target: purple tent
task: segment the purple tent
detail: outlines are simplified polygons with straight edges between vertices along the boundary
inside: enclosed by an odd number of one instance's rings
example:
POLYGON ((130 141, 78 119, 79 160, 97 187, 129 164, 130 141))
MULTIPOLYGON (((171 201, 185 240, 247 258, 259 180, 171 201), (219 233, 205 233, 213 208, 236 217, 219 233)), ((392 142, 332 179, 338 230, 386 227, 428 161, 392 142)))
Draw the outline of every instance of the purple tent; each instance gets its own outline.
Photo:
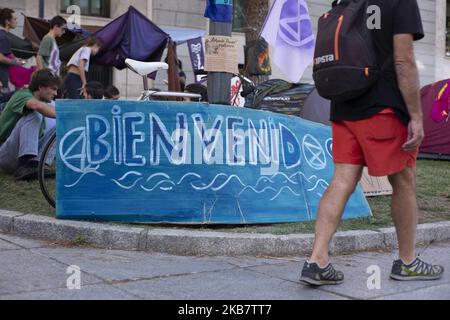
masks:
POLYGON ((160 61, 164 50, 169 39, 169 35, 167 34, 131 5, 127 12, 93 34, 103 42, 101 50, 98 55, 94 58, 94 62, 103 65, 111 65, 121 70, 126 68, 125 59, 130 58, 135 60, 151 62, 160 61))
POLYGON ((432 118, 432 110, 435 102, 440 92, 443 88, 445 84, 450 83, 450 79, 446 79, 426 86, 421 90, 422 105, 424 117, 424 124, 425 138, 420 148, 420 158, 443 159, 450 160, 450 122, 444 121, 440 123, 436 123, 432 118))

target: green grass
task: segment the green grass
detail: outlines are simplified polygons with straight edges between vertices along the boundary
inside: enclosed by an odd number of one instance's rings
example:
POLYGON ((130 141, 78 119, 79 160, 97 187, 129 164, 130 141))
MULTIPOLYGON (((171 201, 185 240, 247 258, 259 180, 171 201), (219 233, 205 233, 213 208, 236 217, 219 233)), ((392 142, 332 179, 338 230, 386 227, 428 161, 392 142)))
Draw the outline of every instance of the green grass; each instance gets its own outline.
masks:
POLYGON ((37 181, 27 182, 16 182, 13 176, 0 173, 0 208, 6 210, 10 210, 25 213, 30 213, 54 217, 55 215, 55 211, 45 200, 41 192, 37 181))
MULTIPOLYGON (((425 223, 450 220, 450 162, 441 161, 420 160, 418 164, 418 196, 420 212, 420 223, 425 223)), ((55 216, 55 210, 48 205, 41 193, 37 182, 15 182, 13 177, 0 173, 0 209, 51 216, 55 216)), ((370 230, 392 226, 392 221, 390 215, 390 196, 367 198, 373 212, 373 217, 347 220, 342 221, 338 230, 353 230, 366 229, 370 230)), ((201 230, 214 230, 232 232, 267 233, 277 234, 310 233, 314 231, 314 222, 248 226, 237 227, 233 226, 202 226, 198 227, 176 226, 169 226, 173 228, 177 228, 201 230)), ((149 225, 149 229, 156 225, 149 225)))

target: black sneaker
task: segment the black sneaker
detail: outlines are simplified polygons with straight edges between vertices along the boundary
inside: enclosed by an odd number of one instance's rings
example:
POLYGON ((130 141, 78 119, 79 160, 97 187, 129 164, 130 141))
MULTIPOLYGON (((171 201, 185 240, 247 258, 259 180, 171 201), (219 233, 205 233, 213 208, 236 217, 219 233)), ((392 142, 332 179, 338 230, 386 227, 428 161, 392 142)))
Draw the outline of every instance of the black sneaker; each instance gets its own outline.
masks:
POLYGON ((344 274, 340 271, 335 270, 331 263, 324 268, 320 268, 317 263, 311 263, 305 262, 301 275, 300 282, 307 285, 317 286, 326 285, 337 285, 343 283, 344 279, 344 274))
POLYGON ((15 171, 15 180, 18 181, 25 181, 36 180, 38 177, 38 170, 37 166, 36 166, 28 164, 20 167, 15 171))
POLYGON ((390 277, 395 280, 404 281, 431 280, 436 280, 441 278, 444 271, 444 269, 442 266, 429 264, 423 261, 418 257, 409 265, 405 265, 402 260, 396 260, 393 265, 392 270, 390 277))

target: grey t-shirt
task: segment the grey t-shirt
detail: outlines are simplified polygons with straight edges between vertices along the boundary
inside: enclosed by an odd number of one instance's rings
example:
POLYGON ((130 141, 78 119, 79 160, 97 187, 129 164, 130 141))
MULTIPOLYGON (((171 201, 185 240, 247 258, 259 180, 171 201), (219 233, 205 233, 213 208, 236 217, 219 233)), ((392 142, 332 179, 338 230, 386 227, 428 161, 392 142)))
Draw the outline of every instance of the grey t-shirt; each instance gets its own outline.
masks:
POLYGON ((59 75, 61 64, 59 49, 55 39, 47 34, 42 40, 40 46, 38 54, 43 57, 44 67, 49 69, 59 75))
MULTIPOLYGON (((6 57, 11 54, 11 44, 6 34, 8 32, 4 30, 0 30, 0 53, 1 53, 6 57)), ((0 82, 3 86, 3 88, 7 88, 9 85, 9 65, 7 65, 0 63, 0 82)))

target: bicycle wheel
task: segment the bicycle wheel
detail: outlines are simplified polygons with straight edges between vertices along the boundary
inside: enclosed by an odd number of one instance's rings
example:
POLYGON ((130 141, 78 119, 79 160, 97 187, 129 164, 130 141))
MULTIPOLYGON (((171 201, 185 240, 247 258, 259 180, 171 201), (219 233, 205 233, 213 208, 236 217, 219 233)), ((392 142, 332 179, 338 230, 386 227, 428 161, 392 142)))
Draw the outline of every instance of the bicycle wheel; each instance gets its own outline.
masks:
POLYGON ((56 200, 56 132, 54 132, 49 139, 44 148, 40 158, 39 165, 38 178, 41 191, 48 203, 54 208, 56 207, 55 198, 56 200))

